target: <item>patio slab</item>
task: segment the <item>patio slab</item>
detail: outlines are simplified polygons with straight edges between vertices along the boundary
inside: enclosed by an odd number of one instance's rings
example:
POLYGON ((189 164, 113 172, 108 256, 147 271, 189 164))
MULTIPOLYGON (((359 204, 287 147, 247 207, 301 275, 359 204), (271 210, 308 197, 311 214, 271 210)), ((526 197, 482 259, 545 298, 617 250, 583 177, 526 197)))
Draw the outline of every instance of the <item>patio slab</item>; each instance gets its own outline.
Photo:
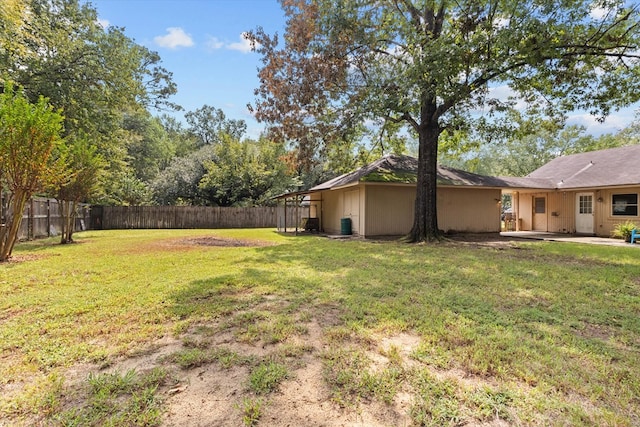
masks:
POLYGON ((607 238, 594 236, 566 234, 546 232, 524 231, 520 231, 516 232, 501 232, 500 235, 506 237, 537 240, 552 241, 567 242, 615 246, 640 247, 640 244, 631 244, 619 239, 607 238))

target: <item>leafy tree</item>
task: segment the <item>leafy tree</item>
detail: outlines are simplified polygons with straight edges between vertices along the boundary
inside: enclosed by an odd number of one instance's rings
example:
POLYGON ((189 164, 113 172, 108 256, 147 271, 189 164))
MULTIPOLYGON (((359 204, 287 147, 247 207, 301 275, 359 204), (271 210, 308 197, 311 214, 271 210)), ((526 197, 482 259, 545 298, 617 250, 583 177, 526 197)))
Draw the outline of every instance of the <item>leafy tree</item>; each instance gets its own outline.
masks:
POLYGON ((64 158, 65 167, 68 172, 59 175, 59 182, 53 182, 49 191, 58 201, 59 213, 62 219, 61 244, 72 243, 79 203, 86 201, 91 197, 99 182, 99 176, 103 168, 104 161, 98 153, 96 147, 91 145, 87 139, 82 137, 68 138, 64 158))
POLYGON ((525 117, 517 111, 512 111, 507 114, 510 124, 508 133, 503 133, 489 142, 483 144, 479 142, 487 139, 484 135, 469 135, 459 136, 459 141, 451 142, 449 135, 443 134, 439 156, 440 162, 455 167, 486 175, 525 176, 558 156, 611 148, 639 143, 636 121, 616 134, 605 134, 598 137, 586 134, 585 126, 565 126, 562 122, 525 117))
POLYGON ((46 98, 40 97, 36 103, 32 104, 19 92, 14 91, 12 84, 7 84, 0 96, 0 189, 8 189, 5 202, 6 207, 5 216, 0 223, 0 262, 5 261, 10 257, 16 241, 26 203, 36 192, 45 188, 50 180, 59 179, 60 167, 52 162, 52 155, 63 143, 60 137, 63 119, 62 115, 48 104, 46 98))
POLYGON ((286 191, 290 187, 291 179, 288 175, 286 165, 280 160, 284 153, 284 147, 265 138, 255 141, 249 140, 241 141, 230 136, 223 134, 219 142, 214 148, 214 160, 205 162, 206 173, 199 182, 199 189, 209 196, 209 203, 220 206, 263 205, 271 203, 271 198, 286 191))
POLYGON ((122 131, 123 113, 146 108, 179 108, 168 100, 176 91, 171 74, 161 66, 160 57, 126 36, 122 28, 112 27, 105 29, 98 24, 97 13, 90 3, 77 0, 10 0, 21 7, 12 8, 20 25, 0 26, 0 42, 10 37, 13 43, 6 48, 0 43, 0 68, 4 73, 0 78, 9 78, 21 85, 29 99, 34 102, 43 94, 54 107, 63 109, 65 118, 64 134, 82 134, 90 137, 105 162, 106 172, 102 200, 112 202, 118 199, 110 192, 114 189, 110 182, 132 174, 127 155, 128 133, 122 131))
POLYGON ((205 145, 199 149, 182 157, 178 157, 174 158, 168 167, 159 173, 157 177, 149 184, 155 201, 159 204, 164 205, 201 205, 206 204, 207 197, 202 196, 202 192, 197 186, 206 172, 204 163, 214 159, 213 146, 205 145))
POLYGON ((161 124, 163 127, 172 146, 175 147, 175 156, 182 157, 196 150, 198 144, 195 136, 186 129, 181 122, 174 117, 164 114, 159 119, 161 124))
POLYGON ((148 205, 153 204, 153 193, 150 185, 137 178, 132 172, 127 171, 123 171, 115 176, 111 175, 109 179, 113 181, 110 191, 112 203, 118 205, 133 206, 148 205))
POLYGON ((243 120, 227 119, 223 111, 208 105, 204 106, 194 111, 185 113, 185 118, 189 126, 189 131, 197 138, 199 146, 215 144, 220 141, 221 135, 228 135, 233 138, 240 139, 246 131, 246 124, 243 120))
POLYGON ((127 149, 128 157, 127 162, 133 170, 136 178, 144 182, 149 182, 153 180, 159 172, 168 166, 171 160, 175 155, 176 149, 172 140, 170 140, 166 132, 159 119, 153 117, 145 110, 141 110, 125 114, 123 118, 122 128, 127 132, 127 149))
POLYGON ((409 238, 413 241, 439 239, 436 210, 436 173, 439 141, 442 132, 469 129, 491 122, 499 123, 501 111, 514 103, 493 94, 492 86, 507 85, 514 96, 527 103, 529 114, 556 115, 581 108, 603 117, 618 106, 627 105, 640 99, 638 80, 639 41, 638 5, 616 0, 596 4, 590 0, 539 0, 527 2, 483 0, 379 0, 375 1, 281 0, 288 19, 283 47, 277 38, 258 29, 249 36, 263 59, 255 109, 257 118, 270 124, 284 137, 293 139, 304 151, 315 150, 315 139, 304 138, 310 130, 322 134, 370 119, 407 124, 418 137, 418 172, 414 222, 409 238))

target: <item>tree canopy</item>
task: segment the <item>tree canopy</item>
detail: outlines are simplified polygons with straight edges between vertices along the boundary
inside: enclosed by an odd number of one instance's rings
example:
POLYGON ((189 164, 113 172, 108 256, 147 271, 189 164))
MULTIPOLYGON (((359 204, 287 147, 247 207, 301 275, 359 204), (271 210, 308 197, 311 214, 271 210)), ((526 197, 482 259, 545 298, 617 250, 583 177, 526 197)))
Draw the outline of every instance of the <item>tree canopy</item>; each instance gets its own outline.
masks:
POLYGON ((15 91, 10 83, 0 95, 0 190, 8 189, 7 195, 0 191, 3 206, 0 206, 0 235, 0 262, 5 261, 10 257, 17 238, 25 206, 30 197, 38 191, 43 189, 53 180, 60 181, 65 171, 58 161, 61 157, 54 154, 62 148, 61 130, 63 118, 60 112, 51 107, 45 98, 41 97, 32 105, 19 90, 15 91))
POLYGON ((331 0, 281 0, 288 19, 282 45, 277 34, 269 35, 259 28, 249 35, 263 59, 254 107, 257 118, 268 123, 274 132, 299 144, 301 152, 316 151, 318 143, 331 143, 331 139, 323 136, 339 134, 364 121, 382 127, 392 124, 403 124, 417 137, 419 164, 414 223, 410 236, 413 241, 430 240, 439 236, 436 205, 436 169, 440 136, 444 133, 501 126, 504 112, 520 100, 528 114, 562 117, 567 111, 582 110, 603 117, 619 106, 626 106, 640 99, 639 71, 640 41, 639 6, 618 0, 596 3, 590 0, 539 0, 528 2, 487 0, 369 0, 336 2, 331 0), (498 96, 497 87, 507 87, 512 97, 498 96))
MULTIPOLYGON (((135 114, 146 109, 167 109, 178 108, 169 100, 177 89, 170 72, 162 67, 159 55, 137 44, 124 34, 124 29, 111 26, 105 29, 98 23, 97 12, 90 3, 73 0, 11 0, 0 4, 0 89, 10 80, 24 89, 24 93, 31 102, 36 102, 40 96, 45 96, 51 104, 63 111, 65 124, 61 135, 84 135, 91 140, 97 151, 106 161, 104 165, 106 171, 101 193, 103 202, 116 200, 122 189, 113 183, 120 183, 128 176, 135 176, 144 165, 129 165, 128 150, 132 136, 123 126, 123 113, 135 114)), ((153 174, 153 166, 142 174, 153 174)))

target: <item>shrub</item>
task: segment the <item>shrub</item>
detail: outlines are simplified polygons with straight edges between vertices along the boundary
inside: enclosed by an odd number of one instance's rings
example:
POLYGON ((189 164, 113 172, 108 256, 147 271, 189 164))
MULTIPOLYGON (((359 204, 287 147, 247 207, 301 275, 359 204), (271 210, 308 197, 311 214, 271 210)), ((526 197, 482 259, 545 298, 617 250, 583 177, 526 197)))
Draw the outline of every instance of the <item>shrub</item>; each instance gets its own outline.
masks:
POLYGON ((624 239, 626 241, 630 241, 630 237, 633 230, 639 228, 636 224, 631 221, 627 221, 622 223, 616 224, 612 232, 612 236, 624 239))

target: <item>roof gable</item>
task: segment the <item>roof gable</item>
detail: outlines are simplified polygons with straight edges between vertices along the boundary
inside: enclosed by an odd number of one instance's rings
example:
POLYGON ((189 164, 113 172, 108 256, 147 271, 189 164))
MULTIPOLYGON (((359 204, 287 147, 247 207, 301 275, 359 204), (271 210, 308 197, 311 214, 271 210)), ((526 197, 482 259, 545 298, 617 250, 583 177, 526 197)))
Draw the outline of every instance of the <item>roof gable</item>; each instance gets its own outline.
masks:
POLYGON ((588 152, 558 157, 531 173, 527 178, 550 180, 554 188, 561 189, 596 187, 634 185, 640 185, 640 144, 616 148, 588 152))
MULTIPOLYGON (((352 185, 362 182, 396 183, 415 184, 417 180, 418 160, 412 156, 395 155, 388 155, 354 171, 337 177, 310 189, 309 191, 319 191, 352 185)), ((480 175, 453 168, 438 165, 437 176, 437 183, 441 185, 464 186, 503 187, 509 185, 505 179, 480 175)))

